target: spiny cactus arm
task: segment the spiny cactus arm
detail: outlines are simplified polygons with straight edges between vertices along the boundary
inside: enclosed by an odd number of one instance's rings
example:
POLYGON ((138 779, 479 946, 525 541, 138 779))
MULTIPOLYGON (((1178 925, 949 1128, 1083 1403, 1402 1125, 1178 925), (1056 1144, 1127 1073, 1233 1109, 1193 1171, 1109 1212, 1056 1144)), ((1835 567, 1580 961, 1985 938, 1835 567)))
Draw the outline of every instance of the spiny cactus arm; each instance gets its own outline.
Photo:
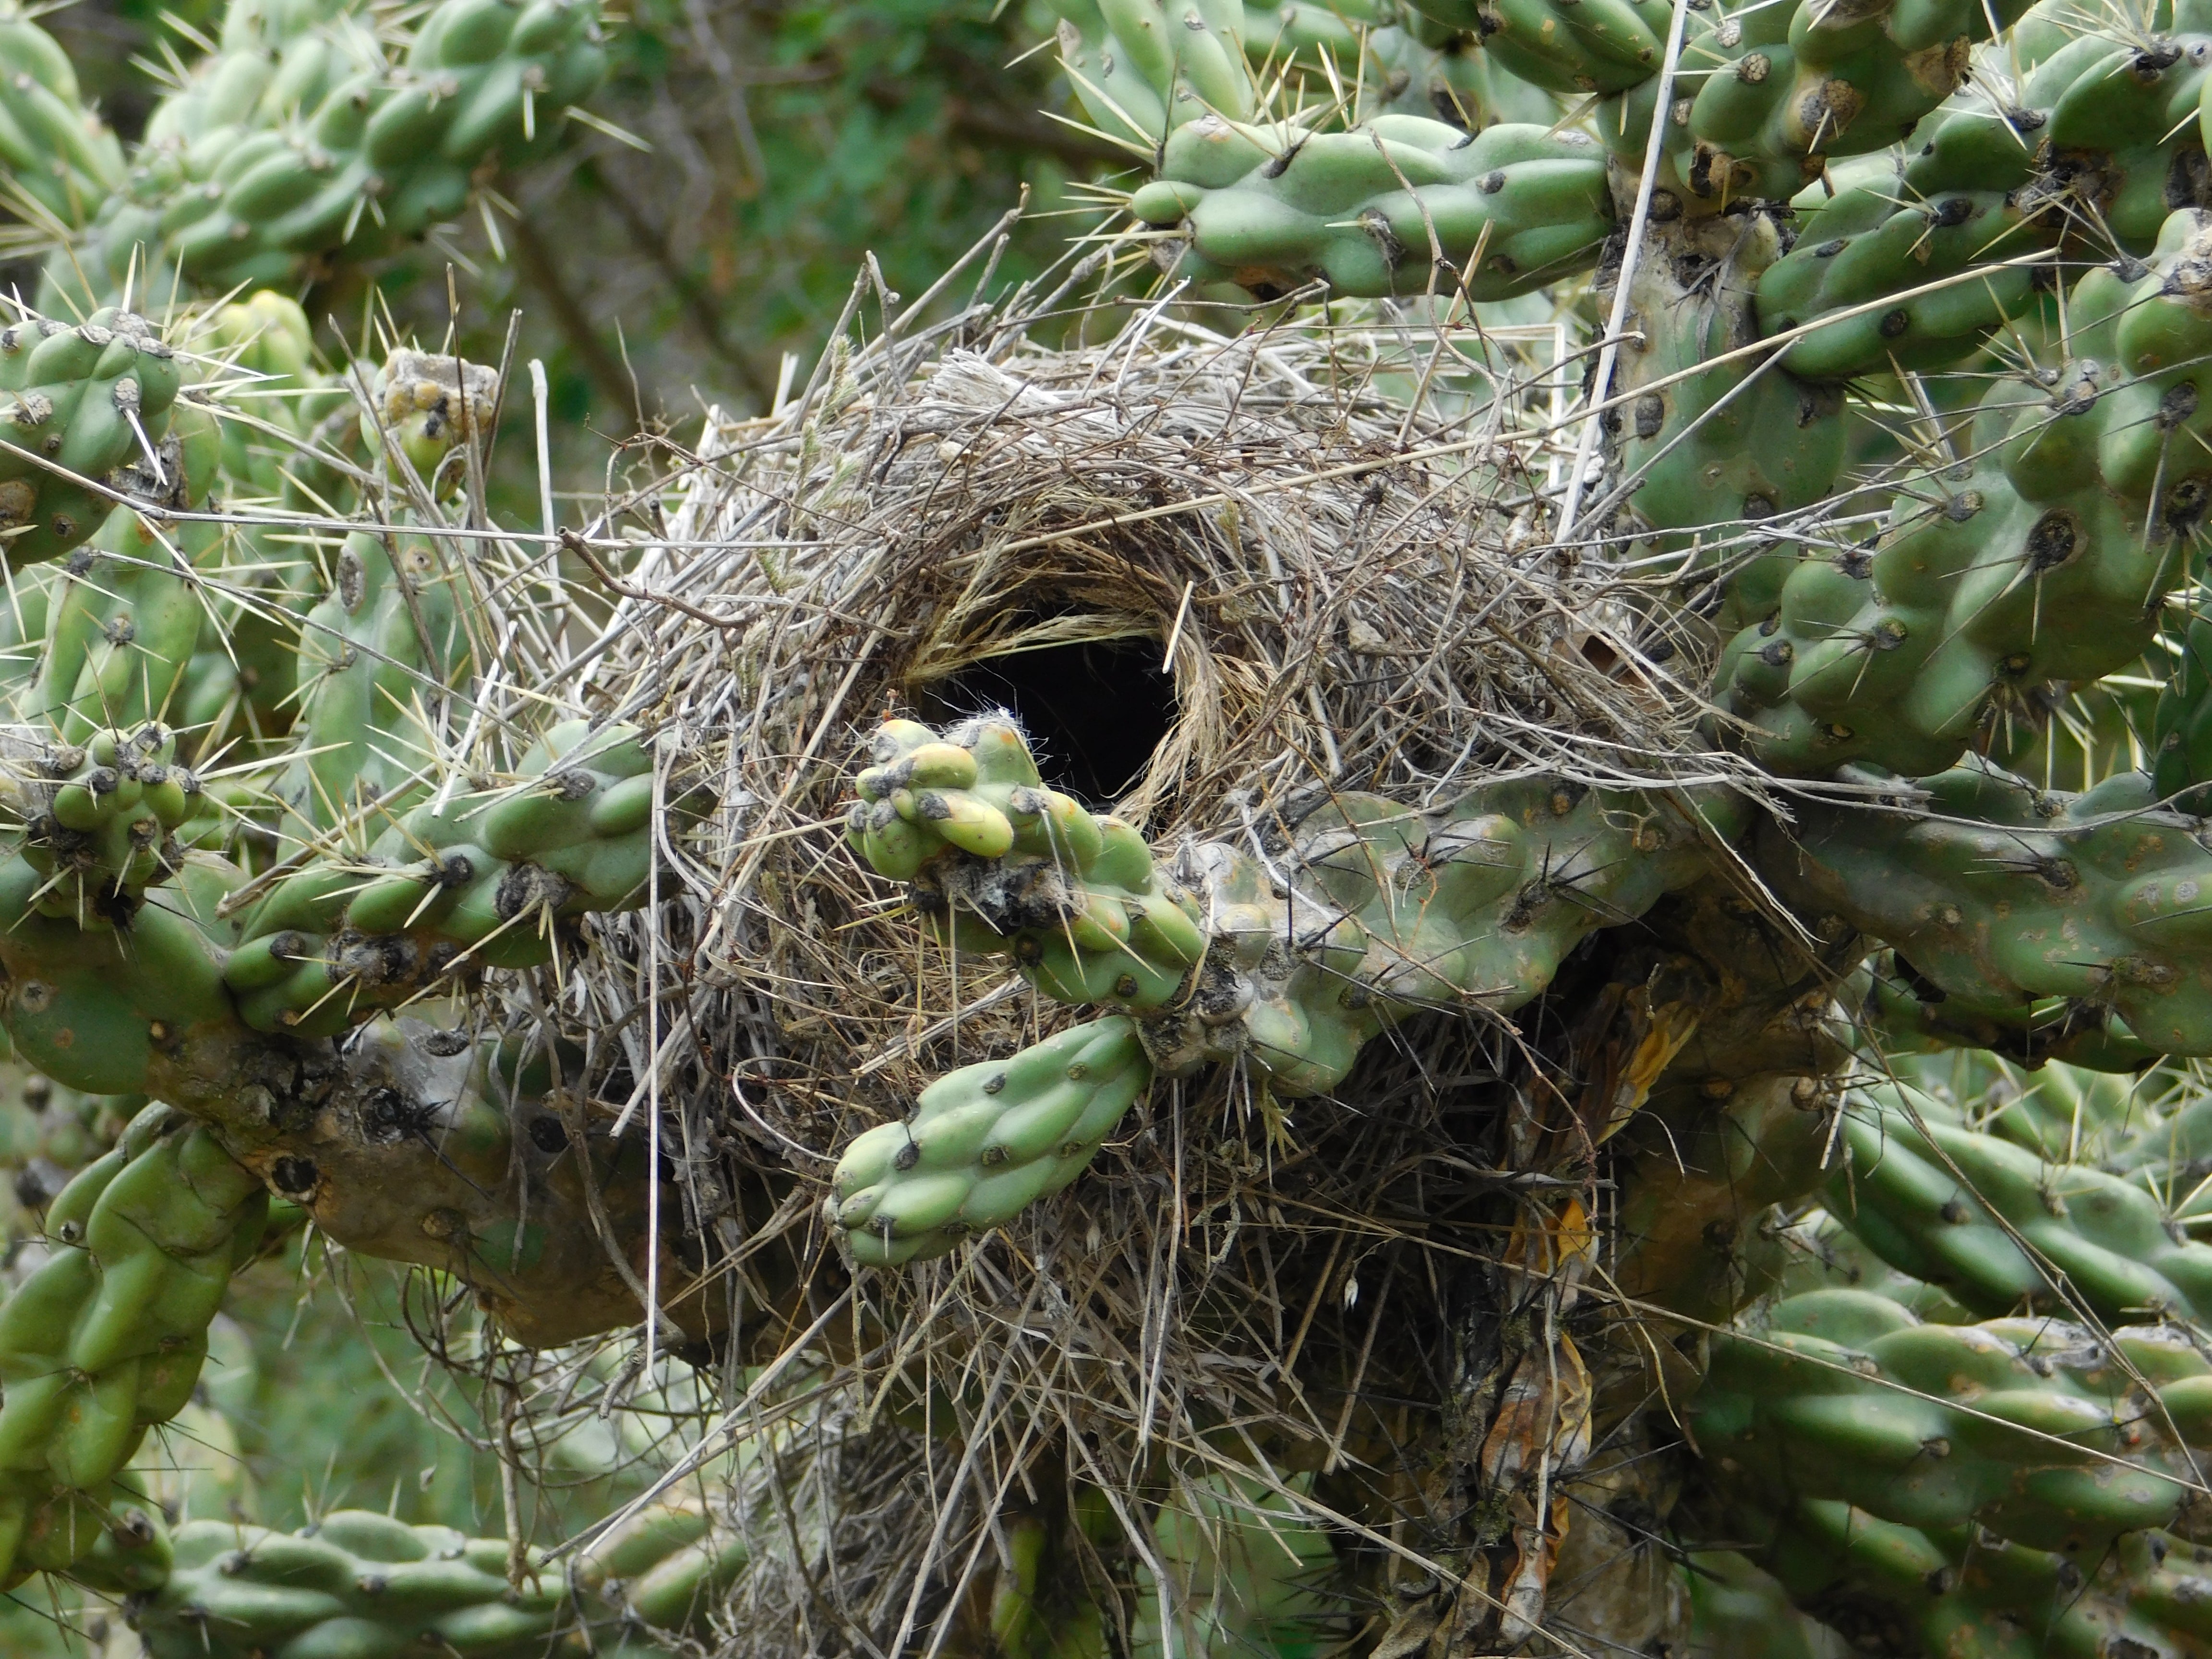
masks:
POLYGON ((1972 1324, 1976 1317, 1941 1288, 1898 1269, 1869 1248, 1863 1238, 1825 1210, 1814 1209, 1773 1233, 1782 1250, 1773 1289, 1786 1298, 1819 1290, 1847 1289, 1874 1293, 1899 1304, 1923 1322, 1948 1324, 1972 1324))
POLYGON ((114 134, 84 103, 75 70, 64 50, 23 9, 12 4, 0 16, 0 167, 5 167, 9 187, 36 211, 60 227, 74 228, 86 223, 119 185, 125 173, 122 149, 114 134))
POLYGON ((2040 254, 2128 260, 2152 256, 2174 208, 2205 205, 2199 118, 2212 35, 2157 35, 2136 45, 2094 30, 2083 32, 2031 70, 2017 100, 2000 106, 1984 94, 1964 94, 1919 126, 1893 169, 1869 167, 1829 199, 1802 202, 1799 245, 1761 278, 1759 312, 1768 331, 1781 332, 1962 270, 1979 270, 1979 278, 1812 331, 1788 347, 1785 361, 1794 371, 1818 378, 1950 364, 1987 333, 2033 310, 2036 295, 2057 285, 2061 268, 2040 254))
POLYGON ((2031 1548, 2094 1550, 2128 1533, 2172 1524, 2193 1504, 2199 1481, 2194 1452, 2212 1429, 2212 1371, 2185 1329, 2167 1326, 2119 1328, 2106 1339, 2048 1318, 2006 1319, 1966 1326, 1922 1324, 1899 1304, 1867 1291, 1828 1289, 1790 1297, 1772 1308, 1765 1328, 1715 1338, 1706 1380, 1690 1412, 1702 1454, 1747 1488, 1784 1504, 1814 1498, 1853 1504, 1884 1518, 1917 1527, 1980 1527, 2031 1548))
MULTIPOLYGON (((1286 292, 1318 276, 1347 295, 1449 289, 1480 241, 1488 253, 1467 290, 1474 299, 1498 298, 1593 264, 1613 215, 1599 155, 1566 154, 1541 128, 1468 155, 1465 135, 1373 119, 1353 131, 1308 137, 1297 126, 1243 127, 1247 111, 1221 106, 1204 141, 1176 140, 1185 124, 1167 123, 1158 182, 1139 191, 1132 206, 1144 222, 1183 228, 1188 246, 1176 270, 1199 278, 1230 279, 1261 292, 1286 292)), ((1716 211, 1729 199, 1787 199, 1820 173, 1823 157, 1884 148, 1951 94, 1966 76, 1967 46, 2024 9, 1965 3, 1857 8, 1846 16, 1808 0, 1794 8, 1753 8, 1740 19, 1689 14, 1686 52, 1671 87, 1668 141, 1654 199, 1659 222, 1716 211)), ((1620 200, 1632 200, 1650 128, 1668 17, 1658 0, 1492 0, 1462 17, 1451 6, 1431 9, 1443 23, 1480 28, 1486 54, 1522 79, 1560 93, 1607 93, 1595 124, 1620 173, 1620 200)))
POLYGON ((1887 1520, 1841 1502, 1808 1499, 1778 1511, 1742 1506, 1726 1526, 1729 1535, 1768 1539, 1757 1555, 1796 1603, 1857 1641, 1932 1653, 2146 1655, 2176 1659, 2199 1652, 2211 1632, 2201 1605, 2212 1584, 2212 1555, 2164 1530, 2130 1534, 2107 1550, 2083 1555, 2031 1548, 1970 1527, 1917 1528, 1887 1520))
POLYGON ((1246 58, 1246 13, 1242 0, 1183 0, 1172 17, 1158 0, 1055 0, 1060 59, 1077 96, 1097 128, 1117 141, 1152 152, 1176 127, 1209 112, 1231 120, 1246 119, 1252 114, 1258 96, 1246 58))
POLYGON ((1480 1006, 1507 1013, 1543 990, 1568 951, 1592 930, 1630 921, 1705 870, 1705 836, 1735 834, 1741 811, 1731 797, 1701 793, 1695 801, 1531 778, 1485 787, 1439 812, 1423 814, 1374 796, 1342 793, 1280 832, 1269 865, 1242 847, 1211 842, 1160 866, 1133 829, 1042 787, 1021 735, 1003 720, 982 718, 943 738, 915 722, 895 721, 880 733, 847 822, 849 839, 878 873, 908 882, 914 907, 957 950, 1006 952, 1040 990, 1060 1001, 1116 1006, 1139 1017, 1153 1060, 1170 1074, 1239 1056, 1287 1097, 1333 1088, 1366 1040, 1420 1007, 1480 1006))
MULTIPOLYGON (((1928 4, 1879 4, 1843 11, 1801 0, 1796 6, 1746 7, 1723 20, 1709 14, 1691 14, 1663 137, 1665 150, 1656 186, 1666 198, 1666 212, 1707 213, 1734 199, 1786 200, 1820 176, 1825 159, 1885 149, 1951 95, 1966 80, 1970 47, 2027 10, 2020 2, 1987 8, 1945 0, 1928 4)), ((1599 108, 1597 130, 1632 173, 1640 173, 1657 89, 1656 58, 1646 75, 1599 108)))
POLYGON ((2126 1036, 2154 1053, 2191 1056, 2212 1050, 2212 966, 2199 939, 2212 878, 2212 855, 2197 839, 2195 821, 2158 809, 2151 781, 2142 774, 2119 774, 2086 795, 2048 794, 1996 769, 1972 766, 1906 786, 1887 802, 1802 803, 1795 836, 1767 825, 1755 841, 1758 866, 1808 915, 1832 915, 1870 937, 1888 940, 1917 982, 1975 1006, 2021 1011, 2049 998, 2087 1007, 2094 1022, 2124 1021, 2126 1036))
POLYGON ((2178 659, 2155 704, 2152 735, 2152 777, 2159 795, 2181 811, 2202 815, 2212 803, 2212 621, 2192 612, 2181 632, 2178 659))
MULTIPOLYGON (((649 1172, 641 1143, 611 1144, 564 1101, 550 1077, 510 1080, 471 1039, 411 1021, 377 1021, 335 1044, 259 1032, 245 1023, 223 975, 238 957, 236 924, 216 913, 242 878, 222 860, 192 852, 175 878, 112 927, 40 915, 29 901, 47 879, 20 859, 0 865, 0 909, 21 920, 0 932, 0 965, 9 975, 3 1015, 20 1055, 52 1078, 95 1093, 144 1093, 173 1103, 215 1127, 227 1148, 279 1193, 299 1201, 335 1241, 368 1255, 436 1267, 466 1282, 519 1340, 559 1343, 635 1320, 647 1261, 649 1172), (610 1261, 602 1222, 632 1274, 610 1261), (587 1146, 591 1167, 571 1149, 587 1146)), ((671 1254, 659 1271, 671 1316, 706 1328, 712 1314, 690 1291, 691 1274, 671 1254)))
POLYGON ((1156 1009, 1174 999, 1206 950, 1200 899, 1156 863, 1135 829, 1117 818, 1087 812, 1073 799, 1044 787, 1025 741, 1010 722, 985 718, 954 729, 944 738, 916 721, 890 721, 880 730, 854 786, 860 798, 848 813, 848 836, 878 873, 909 882, 913 903, 956 948, 1009 952, 1047 994, 1076 1004, 1111 1000, 1133 1009, 1156 1009))
POLYGON ((1209 115, 1176 129, 1163 149, 1158 177, 1133 197, 1131 210, 1150 225, 1179 228, 1180 248, 1155 254, 1176 274, 1201 281, 1231 280, 1261 294, 1286 293, 1322 279, 1334 292, 1352 296, 1461 290, 1474 300, 1501 300, 1593 266, 1613 222, 1603 152, 1582 132, 1504 123, 1476 134, 1419 115, 1385 114, 1353 132, 1310 132, 1296 123, 1253 126, 1209 115))
POLYGON ((368 459, 349 452, 357 431, 352 386, 319 365, 308 319, 295 301, 264 289, 207 316, 191 344, 245 383, 214 405, 221 418, 220 483, 225 508, 250 517, 226 526, 202 565, 219 567, 223 580, 204 596, 195 656, 169 720, 195 732, 203 752, 216 752, 241 733, 271 740, 282 738, 295 721, 301 660, 299 622, 321 597, 321 580, 313 554, 283 526, 285 517, 323 516, 341 509, 356 491, 346 471, 368 459))
POLYGON ((13 569, 53 559, 90 538, 110 517, 110 498, 100 489, 117 470, 153 452, 165 433, 182 376, 174 353, 147 320, 129 312, 106 308, 73 327, 33 315, 0 329, 0 532, 6 533, 6 560, 13 569))
POLYGON ((838 1161, 825 1206, 830 1223, 846 1232, 854 1260, 866 1266, 894 1266, 943 1255, 972 1235, 1005 1224, 1036 1200, 1066 1187, 1084 1170, 1151 1080, 1152 1070, 1133 1019, 1117 1015, 1070 1028, 1007 1059, 962 1067, 925 1088, 909 1120, 869 1129, 848 1146, 838 1161))
POLYGON ((2118 1074, 2066 1062, 2048 1063, 2017 1076, 1984 1054, 1958 1050, 1917 1054, 1885 1050, 1871 1065, 1907 1087, 1939 1097, 1942 1121, 1960 1121, 2055 1164, 2082 1163, 2124 1172, 2130 1166, 2112 1161, 2154 1131, 2173 1121, 2167 1097, 2175 1078, 2169 1070, 2142 1076, 2118 1074))
POLYGON ((2150 1319, 2185 1319, 2204 1324, 2212 1308, 2212 1247, 2190 1239, 2156 1195, 2137 1182, 2088 1165, 2049 1162, 2034 1152, 1967 1128, 1933 1097, 1893 1085, 1853 1091, 1844 1101, 1839 1138, 1844 1154, 1823 1194, 1830 1212, 1893 1267, 1940 1287, 1978 1314, 1992 1315, 2036 1305, 2116 1325, 2150 1319))
POLYGON ((2015 1001, 2001 993, 1987 1001, 1944 991, 1887 951, 1875 956, 1856 1016, 1869 1042, 1891 1054, 1922 1050, 1984 1050, 2020 1065, 2033 1066, 2056 1060, 2100 1073, 2132 1073, 2156 1061, 2164 1052, 2136 1038, 2107 1006, 2094 1000, 2055 997, 2015 1001))
POLYGON ((131 1124, 116 1149, 82 1172, 54 1201, 46 1221, 55 1253, 0 1308, 0 1583, 13 1584, 36 1570, 66 1571, 92 1550, 107 1528, 112 1486, 149 1425, 167 1420, 190 1398, 204 1353, 206 1331, 234 1270, 261 1242, 267 1199, 261 1181, 234 1162, 209 1132, 166 1106, 151 1106, 131 1124))
POLYGON ((1706 1322, 1723 1322, 1770 1286, 1772 1264, 1759 1260, 1755 1237, 1769 1206, 1800 1198, 1819 1187, 1827 1134, 1825 1094, 1811 1079, 1769 1073, 1728 1084, 1728 1093, 1717 1103, 1700 1093, 1694 1105, 1659 1101, 1644 1109, 1661 1132, 1631 1132, 1641 1147, 1620 1174, 1620 1257, 1611 1276, 1624 1295, 1706 1322))
POLYGON ((82 237, 48 263, 45 293, 99 302, 123 289, 134 270, 159 295, 179 272, 188 289, 290 283, 316 258, 371 258, 392 250, 466 205, 479 167, 515 165, 557 144, 566 111, 589 95, 606 72, 595 6, 585 0, 444 0, 426 16, 398 64, 365 17, 343 9, 273 44, 226 45, 154 118, 125 184, 82 237))
MULTIPOLYGON (((1670 257, 1642 258, 1631 278, 1624 346, 1615 368, 1613 392, 1618 402, 1603 417, 1618 461, 1619 492, 1591 504, 1592 515, 1625 497, 1642 522, 1658 531, 1680 532, 1796 513, 1826 498, 1843 471, 1847 447, 1842 388, 1800 380, 1761 353, 1745 350, 1760 338, 1754 303, 1759 276, 1781 252, 1781 235, 1771 219, 1728 217, 1683 222, 1671 234, 1670 257)), ((1729 574, 1716 625, 1726 633, 1771 615, 1791 561, 1784 552, 1741 561, 1729 574)), ((1678 532, 1656 538, 1662 548, 1689 549, 1694 538, 1678 532)))
POLYGON ((255 1659, 255 1655, 394 1654, 410 1645, 479 1659, 536 1659, 548 1653, 656 1655, 672 1651, 645 1632, 706 1633, 708 1611, 746 1569, 750 1557, 741 1532, 697 1499, 655 1504, 601 1538, 572 1565, 556 1564, 531 1552, 520 1583, 511 1582, 508 1540, 471 1537, 441 1525, 410 1526, 376 1513, 340 1510, 295 1534, 220 1521, 189 1522, 170 1538, 166 1573, 143 1572, 125 1608, 150 1659, 255 1659))
POLYGON ((170 410, 167 431, 146 455, 134 455, 105 480, 132 504, 114 506, 90 544, 72 553, 41 585, 46 636, 34 678, 12 697, 15 718, 73 748, 88 744, 100 732, 131 732, 173 721, 184 701, 200 632, 214 602, 205 568, 220 565, 223 531, 213 522, 171 520, 169 513, 205 513, 221 482, 219 418, 209 405, 194 398, 179 400, 170 410))
POLYGON ((1998 703, 2050 678, 2082 684, 2122 667, 2153 642, 2160 599, 2187 578, 2186 537, 2212 499, 2203 441, 2212 414, 2197 382, 2212 342, 2212 300, 2197 291, 2212 240, 2212 215, 2188 210, 2169 218, 2156 261, 2130 281, 2105 270, 2084 276, 2071 298, 2093 338, 2106 317, 2117 360, 2086 358, 2051 376, 2047 398, 2000 382, 1976 420, 1974 475, 1936 500, 1901 499, 1879 547, 1808 555, 1782 585, 1777 611, 1741 630, 1725 652, 1718 678, 1723 706, 1750 725, 1745 745, 1765 766, 1785 773, 1822 772, 1859 760, 1915 775, 1951 765, 1998 703))
MULTIPOLYGON (((584 915, 642 906, 648 894, 657 784, 652 755, 630 727, 592 727, 580 719, 555 726, 520 761, 517 782, 495 790, 450 789, 409 810, 403 796, 381 815, 388 824, 359 858, 318 858, 277 882, 262 902, 240 914, 240 946, 225 964, 224 979, 243 1019, 255 1029, 308 1036, 336 1034, 377 1009, 407 1003, 430 987, 493 967, 521 968, 553 959, 558 925, 584 915)), ((662 810, 684 811, 684 794, 662 810)))

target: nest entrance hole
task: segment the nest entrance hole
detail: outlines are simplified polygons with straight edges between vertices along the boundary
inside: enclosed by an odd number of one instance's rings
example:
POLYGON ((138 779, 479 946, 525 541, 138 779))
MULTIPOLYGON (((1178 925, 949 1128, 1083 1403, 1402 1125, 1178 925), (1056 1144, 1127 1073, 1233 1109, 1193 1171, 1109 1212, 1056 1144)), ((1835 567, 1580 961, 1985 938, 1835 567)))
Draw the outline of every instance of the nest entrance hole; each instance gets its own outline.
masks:
POLYGON ((1045 782, 1092 806, 1103 806, 1118 799, 1137 784, 1179 716, 1174 678, 1162 670, 1160 642, 1148 636, 1073 641, 979 659, 915 690, 923 719, 939 724, 998 707, 1011 710, 1027 733, 1045 782))

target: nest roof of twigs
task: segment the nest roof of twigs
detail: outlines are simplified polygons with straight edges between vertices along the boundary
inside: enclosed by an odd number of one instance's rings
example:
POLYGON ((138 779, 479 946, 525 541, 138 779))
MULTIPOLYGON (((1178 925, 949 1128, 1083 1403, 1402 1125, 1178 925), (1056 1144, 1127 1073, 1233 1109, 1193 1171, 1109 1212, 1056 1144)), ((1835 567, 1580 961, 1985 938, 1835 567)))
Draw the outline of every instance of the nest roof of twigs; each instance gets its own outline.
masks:
MULTIPOLYGON (((705 771, 720 804, 699 834, 673 847, 656 908, 605 927, 602 1006, 667 1009, 621 1030, 625 1091, 656 1082, 673 1138, 797 1177, 775 1218, 741 1246, 832 1254, 817 1208, 838 1149, 951 1066, 1011 1050, 1073 1016, 1033 997, 1003 963, 954 960, 842 842, 854 761, 884 715, 977 706, 961 676, 976 664, 1080 641, 1134 642, 1172 676, 1173 717, 1116 807, 1158 843, 1245 833, 1256 810, 1335 788, 1441 804, 1490 775, 1538 770, 1600 781, 1690 767, 1697 703, 1667 678, 1701 650, 1649 629, 1632 574, 1545 550, 1535 488, 1574 460, 1575 431, 1547 431, 1540 395, 1371 312, 1239 330, 1081 293, 1108 261, 1094 255, 1060 281, 962 311, 873 295, 887 325, 848 332, 770 417, 709 422, 644 513, 599 526, 639 544, 588 670, 603 708, 653 729, 705 771)), ((1237 1075, 1161 1085, 1077 1187, 956 1258, 854 1287, 883 1340, 836 1372, 839 1422, 871 1427, 831 1460, 868 1499, 838 1524, 835 1574, 755 1572, 732 1608, 732 1652, 822 1651, 824 1629, 862 1632, 878 1651, 951 1627, 994 1510, 1034 1496, 1024 1467, 1048 1455, 1130 1508, 1170 1469, 1220 1462, 1224 1424, 1310 1506, 1335 1519, 1412 1503, 1419 1419, 1456 1386, 1445 1317, 1455 1267, 1495 1250, 1497 1222, 1431 1165, 1492 1115, 1493 1028, 1434 1017, 1379 1042, 1340 1096, 1284 1110, 1237 1075), (893 1368, 927 1365, 962 1425, 961 1452, 931 1456, 860 1408, 893 1368)), ((1055 734, 1033 727, 1049 772, 1055 734)))

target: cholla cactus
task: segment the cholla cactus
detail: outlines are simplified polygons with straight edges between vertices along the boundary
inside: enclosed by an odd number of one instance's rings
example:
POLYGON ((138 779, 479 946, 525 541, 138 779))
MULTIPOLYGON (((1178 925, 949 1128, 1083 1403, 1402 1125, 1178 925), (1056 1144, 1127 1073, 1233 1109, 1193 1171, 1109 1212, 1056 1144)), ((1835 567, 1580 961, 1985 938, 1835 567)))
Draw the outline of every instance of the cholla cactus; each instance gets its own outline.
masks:
POLYGON ((2191 1061, 2212 1056, 2212 717, 2197 544, 2212 489, 2211 17, 2035 8, 1515 0, 1393 8, 1070 6, 1057 44, 1091 123, 1147 163, 1102 252, 1004 303, 896 302, 755 422, 715 418, 675 471, 566 532, 504 524, 486 503, 501 370, 409 344, 338 368, 285 289, 400 246, 561 140, 605 65, 585 0, 442 0, 421 15, 240 0, 125 155, 34 21, 0 23, 0 152, 44 285, 0 337, 0 518, 9 580, 0 925, 15 1194, 45 1237, 0 1311, 0 1573, 110 1597, 153 1656, 828 1650, 826 1606, 881 1653, 1495 1652, 1849 1639, 1881 1652, 2201 1653, 2212 1255, 2198 1238, 2212 1127, 2191 1061), (513 1482, 501 1539, 341 1510, 297 1533, 147 1505, 147 1437, 189 1409, 231 1278, 300 1228, 473 1295, 488 1367, 524 1366, 496 1444, 562 1420, 586 1373, 706 1425, 674 1468, 555 1554, 531 1544, 513 1482), (1079 640, 1157 647, 1183 708, 1118 801, 1081 799, 1034 710, 964 708, 956 669, 1079 640), (1106 345, 1024 340, 1084 281, 1144 277, 1157 303, 1106 345), (517 1357, 636 1328, 635 1365, 517 1357), (2138 742, 2083 737, 2081 789, 2057 788, 2063 732, 2102 719, 2138 742), (1565 380, 1571 317, 1598 324, 1578 406, 1565 380), (1522 342, 1540 317, 1556 396, 1532 402, 1522 342), (1269 307, 1243 338, 1200 309, 1269 307))

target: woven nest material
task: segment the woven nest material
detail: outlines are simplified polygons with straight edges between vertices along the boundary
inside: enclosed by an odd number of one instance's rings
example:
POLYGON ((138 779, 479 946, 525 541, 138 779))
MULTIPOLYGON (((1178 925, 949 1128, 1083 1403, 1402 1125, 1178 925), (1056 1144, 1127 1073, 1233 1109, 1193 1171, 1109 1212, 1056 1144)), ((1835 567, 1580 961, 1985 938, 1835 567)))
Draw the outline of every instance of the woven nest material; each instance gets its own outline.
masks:
MULTIPOLYGON (((1249 834, 1255 814, 1343 787, 1434 805, 1498 775, 1566 774, 1596 782, 1692 769, 1697 704, 1666 677, 1698 659, 1697 641, 1645 632, 1651 605, 1620 569, 1539 556, 1531 484, 1572 458, 1573 434, 1523 434, 1525 388, 1507 387, 1389 325, 1309 322, 1228 337, 1149 311, 1098 345, 1039 344, 1030 325, 1061 296, 1025 294, 929 329, 836 347, 811 385, 769 419, 709 422, 651 507, 603 526, 641 544, 618 607, 588 655, 601 710, 655 730, 718 791, 718 816, 670 853, 653 908, 608 923, 568 1006, 628 1012, 598 1052, 610 1105, 658 1091, 696 1223, 721 1237, 740 1279, 771 1249, 832 1257, 818 1205, 837 1151, 951 1066, 1009 1052, 1075 1016, 1033 996, 1004 963, 954 959, 843 844, 854 760, 884 715, 960 706, 963 670, 1072 641, 1134 641, 1172 672, 1174 716, 1116 808, 1158 844, 1249 834), (773 1218, 730 1219, 760 1170, 773 1171, 773 1218)), ((902 1274, 862 1274, 847 1307, 826 1287, 806 1307, 844 1328, 889 1331, 811 1389, 864 1506, 809 1532, 808 1553, 838 1570, 754 1573, 732 1603, 729 1652, 897 1651, 953 1626, 996 1513, 1036 1499, 1039 1459, 1104 1493, 1133 1538, 1167 1483, 1237 1462, 1328 1522, 1354 1553, 1409 1516, 1404 1549, 1443 1544, 1471 1525, 1450 1443, 1475 1326, 1499 1316, 1467 1269, 1498 1255, 1499 1212, 1462 1172, 1487 1162, 1507 1023, 1426 1015, 1375 1044, 1343 1090, 1289 1111, 1231 1069, 1158 1086, 1081 1181, 963 1255, 902 1274), (926 1455, 908 1431, 853 1437, 854 1411, 896 1368, 927 1369, 964 1449, 926 1455)), ((1129 1561, 1104 1550, 1086 1575, 1127 1589, 1129 1561)), ((1054 735, 1032 727, 1050 774, 1054 735)))

